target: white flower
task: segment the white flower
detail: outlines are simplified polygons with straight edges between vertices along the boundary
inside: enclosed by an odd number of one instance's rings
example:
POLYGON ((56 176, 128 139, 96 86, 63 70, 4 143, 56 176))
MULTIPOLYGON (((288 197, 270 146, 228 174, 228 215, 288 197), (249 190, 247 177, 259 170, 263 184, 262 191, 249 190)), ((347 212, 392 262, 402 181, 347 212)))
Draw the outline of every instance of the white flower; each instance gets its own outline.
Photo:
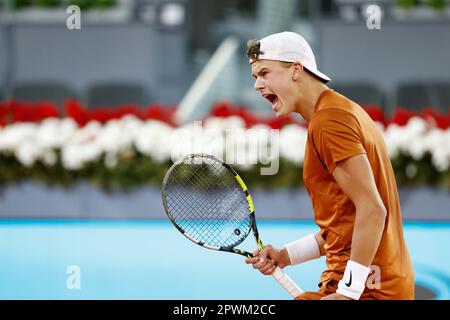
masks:
POLYGON ((227 131, 225 143, 225 158, 227 163, 241 165, 245 166, 247 168, 252 165, 257 163, 257 152, 255 156, 255 148, 250 151, 248 149, 248 144, 247 142, 246 131, 242 128, 229 131, 227 131))
POLYGON ((245 122, 241 117, 237 116, 228 116, 230 117, 223 118, 223 126, 224 130, 229 130, 240 129, 245 128, 245 122))
POLYGON ((81 150, 80 152, 81 146, 78 144, 69 144, 65 146, 64 146, 61 151, 61 159, 63 167, 68 170, 76 170, 81 169, 82 165, 83 167, 83 162, 81 158, 81 150))
POLYGON ((446 171, 450 166, 450 129, 445 130, 436 129, 432 129, 428 135, 426 143, 429 147, 432 157, 431 161, 437 170, 441 172, 446 171))
POLYGON ((136 147, 139 152, 145 155, 150 156, 159 163, 166 161, 170 158, 171 146, 173 142, 172 139, 173 139, 172 135, 173 129, 172 127, 162 122, 154 120, 149 120, 142 125, 140 130, 137 134, 135 138, 134 143, 136 147))
POLYGON ((200 144, 202 153, 210 154, 219 158, 223 157, 223 155, 225 148, 225 136, 223 131, 217 129, 211 128, 204 128, 202 137, 198 143, 200 144))
POLYGON ((116 154, 112 153, 107 153, 105 156, 104 162, 106 166, 106 167, 110 168, 114 168, 116 166, 118 161, 117 158, 116 154))
POLYGON ((111 120, 103 126, 96 137, 96 142, 101 150, 108 153, 112 153, 117 154, 119 150, 124 144, 124 138, 127 134, 123 131, 119 121, 115 120, 111 120))
POLYGON ((209 129, 224 130, 224 118, 218 117, 209 117, 203 121, 203 127, 207 129, 209 129))
POLYGON ((247 146, 249 154, 249 163, 254 163, 256 158, 256 162, 263 164, 269 164, 275 158, 279 156, 278 147, 279 149, 279 131, 275 130, 268 126, 263 124, 259 124, 252 127, 246 131, 246 138, 248 146, 247 146))
POLYGON ((291 124, 286 126, 281 129, 279 143, 280 152, 280 156, 294 163, 299 166, 303 164, 307 138, 307 130, 300 126, 295 124, 291 124))
POLYGON ((101 148, 94 142, 90 142, 82 143, 72 143, 65 146, 63 148, 61 151, 62 163, 65 168, 71 170, 77 170, 82 168, 86 164, 93 161, 97 160, 101 156, 102 152, 101 148))
POLYGON ((424 120, 420 117, 414 116, 409 119, 407 125, 403 127, 412 135, 416 136, 424 134, 427 130, 427 124, 425 120, 424 120))
POLYGON ((425 137, 423 136, 416 136, 412 139, 406 145, 406 149, 407 153, 413 157, 413 159, 417 160, 421 160, 427 151, 428 151, 429 147, 425 142, 425 137))
POLYGON ((53 149, 44 149, 41 156, 43 163, 47 166, 49 167, 54 166, 57 160, 57 156, 53 149))
POLYGON ((227 117, 211 117, 204 120, 203 123, 204 128, 213 129, 217 129, 223 131, 245 128, 245 122, 241 117, 237 116, 231 116, 227 117))
POLYGON ((0 150, 14 151, 15 149, 19 148, 21 144, 25 142, 34 141, 34 137, 36 133, 37 125, 30 123, 16 123, 8 126, 3 129, 0 135, 0 150))
POLYGON ((388 151, 390 158, 394 158, 398 156, 401 149, 402 142, 401 140, 403 136, 403 130, 401 127, 394 123, 388 125, 384 133, 384 138, 388 151))
POLYGON ((442 148, 434 151, 432 155, 432 162, 435 167, 439 172, 443 172, 450 168, 450 156, 448 152, 442 148))
POLYGON ((27 167, 31 167, 39 157, 41 152, 41 148, 33 141, 31 140, 27 140, 29 141, 24 141, 16 148, 15 153, 16 158, 18 159, 23 166, 27 167))
POLYGON ((60 119, 53 118, 49 118, 42 121, 39 126, 36 133, 36 139, 39 144, 44 148, 59 148, 67 142, 75 133, 78 128, 77 124, 70 118, 60 119))
POLYGON ((80 169, 89 162, 98 159, 101 155, 103 151, 102 147, 97 140, 101 133, 102 127, 100 123, 96 121, 91 121, 87 124, 75 132, 61 148, 61 160, 64 167, 69 170, 76 170, 80 169))

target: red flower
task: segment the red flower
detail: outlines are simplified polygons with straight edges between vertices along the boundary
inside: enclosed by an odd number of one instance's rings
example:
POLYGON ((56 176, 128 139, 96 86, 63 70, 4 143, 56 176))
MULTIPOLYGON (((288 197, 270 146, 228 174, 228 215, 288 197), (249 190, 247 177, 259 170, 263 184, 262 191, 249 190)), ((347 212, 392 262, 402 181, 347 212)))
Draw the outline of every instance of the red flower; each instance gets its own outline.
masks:
POLYGON ((364 109, 368 114, 371 118, 372 120, 383 123, 385 125, 386 125, 386 121, 384 111, 379 105, 364 105, 363 107, 364 109))
POLYGON ((51 102, 47 102, 45 101, 39 103, 35 105, 34 116, 34 121, 37 122, 41 121, 44 119, 52 117, 59 117, 59 112, 55 104, 51 102))
POLYGON ((5 102, 0 102, 0 126, 6 126, 9 121, 10 115, 10 102, 8 101, 3 101, 5 102))
POLYGON ((137 104, 129 104, 118 107, 112 110, 112 118, 117 119, 119 119, 127 115, 133 115, 141 119, 143 118, 143 117, 142 113, 137 104))
POLYGON ((84 126, 88 121, 88 113, 86 109, 80 102, 75 99, 70 99, 64 102, 65 114, 69 117, 70 117, 75 121, 77 122, 79 126, 84 126))
POLYGON ((36 114, 35 109, 32 103, 27 102, 23 102, 15 100, 10 101, 10 106, 12 122, 33 122, 36 117, 35 114, 36 114))
POLYGON ((285 116, 277 117, 274 117, 270 118, 266 120, 265 119, 265 123, 273 129, 280 129, 285 126, 294 122, 293 118, 289 115, 285 116))
POLYGON ((154 105, 151 105, 143 112, 143 116, 142 116, 144 120, 151 119, 158 120, 166 123, 170 125, 175 126, 175 121, 174 123, 173 115, 177 108, 173 107, 165 107, 159 104, 152 104, 154 105))
POLYGON ((232 115, 233 115, 234 110, 233 106, 229 103, 224 101, 220 101, 215 103, 210 112, 211 116, 220 117, 228 117, 232 115))
POLYGON ((427 107, 422 110, 421 116, 422 116, 424 120, 426 120, 431 127, 437 127, 441 129, 447 129, 450 125, 450 117, 448 120, 446 116, 446 115, 443 114, 431 107, 427 107))
POLYGON ((395 111, 392 117, 390 122, 394 123, 398 125, 402 126, 406 125, 410 118, 414 116, 417 116, 417 112, 400 107, 398 107, 395 111))
POLYGON ((262 120, 257 118, 256 116, 252 114, 244 107, 239 107, 234 110, 233 114, 240 117, 244 120, 246 127, 249 128, 259 123, 262 123, 262 120))
POLYGON ((97 121, 101 123, 104 123, 112 119, 113 119, 113 113, 111 109, 112 108, 104 107, 95 107, 88 112, 88 120, 91 121, 97 121))

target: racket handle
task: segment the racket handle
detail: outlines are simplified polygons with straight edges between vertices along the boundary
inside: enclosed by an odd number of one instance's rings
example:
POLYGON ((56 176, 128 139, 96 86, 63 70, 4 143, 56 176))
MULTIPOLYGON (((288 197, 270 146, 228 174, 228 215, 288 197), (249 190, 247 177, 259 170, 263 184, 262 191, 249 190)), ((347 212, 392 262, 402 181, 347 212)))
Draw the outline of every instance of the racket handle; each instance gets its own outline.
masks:
POLYGON ((272 275, 279 284, 294 298, 299 295, 303 292, 297 285, 281 268, 277 267, 276 268, 272 275))

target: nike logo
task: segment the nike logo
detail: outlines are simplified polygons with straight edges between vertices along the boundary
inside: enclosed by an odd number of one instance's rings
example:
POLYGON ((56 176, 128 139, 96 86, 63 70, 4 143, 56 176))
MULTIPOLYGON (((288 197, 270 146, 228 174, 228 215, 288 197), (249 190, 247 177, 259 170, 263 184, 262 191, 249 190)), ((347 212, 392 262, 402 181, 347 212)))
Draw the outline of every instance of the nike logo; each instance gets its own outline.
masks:
POLYGON ((348 283, 346 283, 344 284, 348 287, 350 287, 352 283, 352 272, 350 269, 350 278, 348 283))

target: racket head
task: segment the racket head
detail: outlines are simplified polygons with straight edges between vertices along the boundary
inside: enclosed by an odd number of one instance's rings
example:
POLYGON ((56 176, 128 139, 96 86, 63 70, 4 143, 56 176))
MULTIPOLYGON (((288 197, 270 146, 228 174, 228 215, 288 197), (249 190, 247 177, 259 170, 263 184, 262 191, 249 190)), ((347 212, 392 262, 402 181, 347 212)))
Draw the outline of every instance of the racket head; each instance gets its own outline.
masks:
POLYGON ((246 256, 252 255, 245 251, 234 248, 245 240, 252 229, 256 228, 254 214, 253 203, 246 186, 234 169, 224 162, 210 155, 204 154, 191 154, 174 162, 167 172, 163 180, 162 189, 162 200, 164 209, 168 217, 174 225, 182 234, 195 243, 209 249, 233 252, 246 256))

